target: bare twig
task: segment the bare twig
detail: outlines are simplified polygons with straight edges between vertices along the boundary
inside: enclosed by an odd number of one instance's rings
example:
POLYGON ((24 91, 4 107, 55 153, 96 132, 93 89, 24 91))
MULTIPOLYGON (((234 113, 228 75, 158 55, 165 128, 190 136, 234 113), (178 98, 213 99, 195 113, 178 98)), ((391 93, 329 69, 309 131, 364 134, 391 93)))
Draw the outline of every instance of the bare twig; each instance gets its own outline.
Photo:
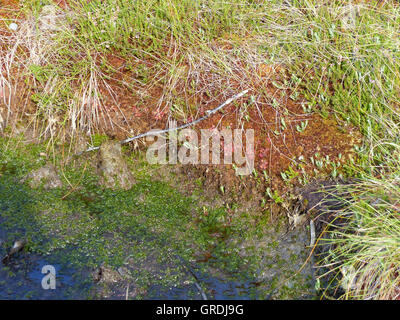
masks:
MULTIPOLYGON (((180 126, 175 128, 170 128, 162 130, 151 130, 145 133, 140 134, 136 136, 128 138, 124 140, 120 141, 120 144, 125 144, 137 139, 152 135, 157 135, 169 132, 175 130, 180 130, 196 124, 208 118, 215 113, 224 107, 248 93, 249 89, 247 89, 230 98, 216 108, 208 111, 206 115, 189 123, 180 126)), ((91 147, 85 150, 74 155, 78 156, 86 152, 94 151, 99 149, 101 147, 91 147)))
POLYGON ((194 284, 198 290, 201 295, 203 300, 208 300, 207 296, 202 288, 199 283, 199 280, 196 274, 192 268, 185 261, 180 255, 176 254, 174 254, 177 259, 180 260, 182 265, 193 278, 194 280, 194 284))

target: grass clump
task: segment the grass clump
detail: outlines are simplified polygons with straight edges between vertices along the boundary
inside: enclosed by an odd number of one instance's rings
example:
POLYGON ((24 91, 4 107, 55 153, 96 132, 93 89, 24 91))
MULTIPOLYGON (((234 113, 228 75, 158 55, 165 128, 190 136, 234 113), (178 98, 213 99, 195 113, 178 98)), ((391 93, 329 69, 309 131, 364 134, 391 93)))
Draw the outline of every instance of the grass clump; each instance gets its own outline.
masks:
MULTIPOLYGON (((48 2, 30 1, 24 3, 27 19, 23 21, 17 32, 1 36, 6 48, 2 57, 7 70, 1 70, 0 74, 9 75, 4 80, 8 82, 12 93, 17 92, 22 79, 33 93, 30 98, 37 105, 35 116, 40 119, 43 127, 38 129, 39 133, 54 137, 63 127, 74 132, 79 129, 92 134, 101 126, 114 125, 105 104, 106 98, 111 99, 123 117, 127 116, 120 110, 115 91, 115 81, 122 87, 128 89, 134 96, 143 91, 151 95, 151 87, 162 87, 164 92, 152 111, 165 113, 164 108, 178 109, 177 113, 187 119, 189 110, 185 104, 175 99, 179 85, 190 83, 195 84, 185 70, 190 59, 194 59, 193 52, 197 51, 197 61, 215 55, 210 47, 214 41, 232 34, 239 38, 249 31, 251 26, 259 20, 257 14, 262 10, 260 5, 236 0, 228 4, 222 1, 141 1, 122 0, 90 1, 74 0, 69 2, 69 10, 62 11, 48 2), (111 62, 112 58, 121 59, 125 62, 123 68, 134 71, 134 78, 125 82, 118 78, 122 71, 111 62), (21 78, 10 77, 11 70, 15 70, 16 66, 20 68, 21 78), (14 55, 7 55, 11 50, 14 55)), ((232 72, 230 68, 214 56, 214 62, 218 63, 216 72, 227 73, 232 72)), ((9 101, 6 106, 11 111, 13 102, 9 101)))
POLYGON ((331 282, 325 292, 337 292, 336 296, 342 299, 384 299, 397 300, 400 296, 400 275, 399 271, 400 259, 399 250, 400 242, 400 216, 398 204, 399 194, 398 178, 386 176, 384 182, 378 178, 371 177, 351 188, 355 196, 347 203, 348 207, 336 219, 344 218, 346 222, 344 226, 338 227, 332 226, 331 230, 323 237, 323 245, 329 245, 330 249, 323 264, 327 265, 329 270, 322 276, 333 275, 331 282))

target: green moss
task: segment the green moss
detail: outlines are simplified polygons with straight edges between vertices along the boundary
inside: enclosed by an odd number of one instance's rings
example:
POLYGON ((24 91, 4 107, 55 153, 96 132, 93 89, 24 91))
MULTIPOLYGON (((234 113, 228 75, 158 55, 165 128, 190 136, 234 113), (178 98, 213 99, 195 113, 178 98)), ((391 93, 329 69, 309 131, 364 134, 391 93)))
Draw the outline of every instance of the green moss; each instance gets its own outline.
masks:
MULTIPOLYGON (((274 232, 269 223, 269 214, 256 215, 241 209, 238 203, 216 207, 199 205, 198 199, 204 197, 201 183, 197 184, 192 196, 183 195, 174 184, 154 179, 151 173, 160 167, 148 164, 141 153, 130 153, 128 163, 138 182, 129 190, 112 190, 99 187, 95 170, 89 166, 64 166, 62 170, 63 188, 47 191, 40 188, 33 190, 19 180, 30 171, 45 164, 45 160, 39 157, 40 152, 45 152, 45 145, 20 145, 14 150, 6 149, 0 156, 1 171, 0 180, 0 207, 3 219, 2 226, 8 233, 8 246, 15 240, 23 237, 29 239, 27 251, 44 255, 51 254, 58 264, 63 264, 75 269, 94 268, 104 263, 116 269, 126 264, 128 260, 138 267, 128 270, 133 278, 140 280, 135 284, 147 289, 156 282, 158 286, 170 287, 192 282, 180 261, 190 261, 203 252, 208 252, 212 257, 206 262, 195 265, 199 272, 206 275, 211 267, 233 277, 238 281, 248 281, 238 279, 253 279, 263 264, 261 247, 248 247, 244 258, 237 245, 244 240, 261 239, 267 230, 274 232), (155 271, 151 266, 158 266, 155 271), (166 266, 161 270, 159 266, 166 266)), ((279 242, 273 241, 265 246, 276 250, 279 242)), ((0 139, 0 144, 6 145, 5 139, 0 139)), ((287 262, 282 260, 281 266, 286 266, 287 262)), ((61 159, 55 158, 56 163, 61 159)))

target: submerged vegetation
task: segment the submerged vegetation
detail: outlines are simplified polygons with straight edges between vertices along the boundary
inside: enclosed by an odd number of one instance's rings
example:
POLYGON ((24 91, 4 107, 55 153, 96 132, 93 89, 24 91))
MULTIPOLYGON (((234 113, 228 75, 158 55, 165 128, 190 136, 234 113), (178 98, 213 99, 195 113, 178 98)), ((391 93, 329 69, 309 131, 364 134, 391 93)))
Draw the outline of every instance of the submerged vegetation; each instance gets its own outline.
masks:
MULTIPOLYGON (((67 165, 61 169, 60 175, 65 186, 51 190, 44 190, 43 186, 33 190, 28 184, 21 181, 33 169, 43 166, 48 160, 45 155, 38 157, 45 149, 45 144, 23 145, 0 155, 0 201, 2 229, 8 234, 8 246, 18 239, 26 239, 29 252, 46 256, 51 254, 56 262, 77 270, 83 269, 90 273, 101 265, 123 271, 128 283, 137 290, 133 297, 162 297, 162 291, 171 288, 187 289, 195 298, 199 295, 193 284, 196 280, 187 271, 188 265, 193 265, 199 278, 206 282, 230 281, 249 286, 243 293, 243 297, 232 289, 225 289, 224 297, 239 298, 265 298, 274 287, 269 283, 255 287, 249 284, 267 276, 272 282, 279 283, 282 277, 296 279, 290 287, 284 287, 275 297, 288 298, 309 294, 310 280, 297 275, 290 265, 306 253, 293 250, 299 257, 288 256, 291 250, 280 257, 279 252, 274 254, 270 264, 279 264, 279 274, 264 275, 263 257, 276 251, 277 235, 268 223, 269 217, 254 217, 239 205, 219 206, 208 204, 200 187, 189 194, 183 194, 177 186, 176 177, 167 175, 162 182, 155 174, 159 169, 157 165, 148 165, 143 158, 130 167, 139 181, 130 190, 114 190, 98 186, 98 177, 93 172, 90 158, 80 165, 67 165), (210 269, 214 270, 212 275, 208 275, 210 269)), ((215 288, 216 294, 211 289, 206 291, 208 298, 221 293, 215 288)), ((9 140, 2 139, 0 143, 3 151, 9 140)), ((93 292, 89 291, 86 297, 93 297, 93 292)), ((169 297, 175 297, 173 291, 169 297)))
MULTIPOLYGON (((318 264, 326 267, 322 278, 331 276, 330 289, 345 292, 334 297, 350 299, 400 299, 399 145, 400 53, 400 8, 396 1, 312 1, 302 0, 280 1, 219 1, 69 0, 56 6, 53 1, 29 1, 3 1, 8 9, 0 11, 0 89, 0 129, 3 133, 0 152, 0 204, 2 224, 26 233, 31 251, 45 253, 60 248, 75 246, 79 259, 69 258, 93 268, 105 262, 117 268, 122 266, 127 256, 144 251, 136 247, 143 244, 173 251, 159 256, 172 265, 167 278, 173 283, 175 274, 184 269, 175 255, 188 262, 197 251, 208 251, 211 244, 231 272, 241 268, 254 277, 263 247, 258 249, 244 267, 235 242, 220 241, 227 236, 250 238, 262 235, 270 226, 273 206, 288 202, 293 188, 318 178, 355 179, 346 189, 350 196, 339 200, 344 204, 317 240, 317 246, 329 244, 330 249, 318 264), (90 160, 72 163, 71 154, 99 144, 109 137, 121 139, 158 127, 164 127, 171 118, 182 124, 203 116, 208 110, 243 89, 249 89, 249 96, 241 99, 218 115, 200 124, 201 128, 254 128, 256 132, 256 169, 248 180, 234 180, 236 184, 255 185, 262 194, 257 214, 238 214, 233 221, 229 213, 237 204, 226 203, 218 207, 199 206, 198 199, 186 198, 167 183, 156 181, 147 173, 157 171, 142 160, 132 160, 131 167, 139 181, 130 191, 116 191, 99 188, 90 160), (15 181, 48 161, 41 153, 50 155, 61 170, 65 187, 48 192, 41 189, 33 191, 26 185, 15 181), (20 142, 27 139, 38 142, 27 146, 20 142), (346 224, 334 225, 337 219, 345 220, 346 224), (9 28, 11 22, 17 22, 17 29, 9 28), (132 245, 127 253, 125 244, 128 240, 132 245)), ((133 146, 136 158, 142 157, 143 147, 138 143, 133 146)), ((226 183, 218 186, 216 193, 227 194, 226 183)), ((322 297, 330 298, 327 288, 321 288, 322 297)), ((197 189, 207 188, 199 181, 197 189)))

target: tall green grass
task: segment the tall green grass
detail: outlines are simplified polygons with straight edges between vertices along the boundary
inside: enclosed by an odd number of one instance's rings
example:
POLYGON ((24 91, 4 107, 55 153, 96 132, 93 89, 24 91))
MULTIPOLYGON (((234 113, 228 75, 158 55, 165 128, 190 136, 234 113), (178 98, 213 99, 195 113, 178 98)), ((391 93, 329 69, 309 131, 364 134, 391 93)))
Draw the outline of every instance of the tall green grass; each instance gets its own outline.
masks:
POLYGON ((371 176, 365 177, 359 182, 348 189, 354 195, 352 199, 342 200, 347 204, 346 209, 336 215, 336 219, 342 219, 342 224, 338 227, 333 221, 328 232, 324 234, 321 242, 324 247, 325 254, 322 254, 320 264, 326 267, 319 278, 331 280, 321 296, 326 297, 333 292, 341 299, 400 299, 400 209, 399 205, 400 191, 398 180, 398 166, 392 174, 385 175, 384 179, 371 176), (338 296, 337 292, 343 292, 338 296))
MULTIPOLYGON (((264 9, 258 3, 235 0, 228 3, 223 1, 182 1, 174 0, 154 1, 111 0, 99 1, 71 0, 69 9, 63 13, 60 9, 56 13, 58 31, 50 32, 40 30, 40 22, 45 6, 51 5, 52 1, 24 1, 24 8, 27 18, 18 32, 7 39, 10 44, 9 50, 17 52, 10 64, 23 62, 24 72, 33 80, 29 82, 34 92, 32 99, 37 106, 37 115, 43 125, 41 131, 53 136, 61 129, 82 130, 93 134, 103 123, 111 120, 106 118, 100 119, 99 111, 104 109, 104 97, 100 92, 100 88, 106 89, 111 97, 115 96, 109 82, 118 72, 107 57, 114 56, 126 61, 125 68, 134 70, 137 75, 130 83, 119 83, 121 87, 126 87, 135 95, 139 92, 157 86, 164 85, 162 97, 155 109, 163 105, 174 106, 186 119, 189 109, 185 106, 173 100, 175 87, 181 82, 187 87, 189 76, 185 70, 189 60, 213 60, 214 74, 232 73, 231 67, 226 65, 212 48, 220 39, 242 39, 254 31, 253 25, 257 24, 264 9)), ((197 90, 193 82, 191 95, 197 90)))
POLYGON ((137 54, 144 52, 163 56, 171 41, 181 42, 181 46, 190 46, 209 42, 229 32, 245 34, 251 24, 257 20, 256 12, 260 12, 260 5, 246 1, 234 0, 229 2, 217 1, 163 0, 165 1, 153 0, 148 1, 142 0, 135 1, 127 0, 111 0, 103 1, 97 0, 91 1, 75 0, 71 2, 75 13, 74 17, 76 24, 78 37, 90 42, 93 47, 100 51, 111 49, 115 49, 122 53, 137 54))

